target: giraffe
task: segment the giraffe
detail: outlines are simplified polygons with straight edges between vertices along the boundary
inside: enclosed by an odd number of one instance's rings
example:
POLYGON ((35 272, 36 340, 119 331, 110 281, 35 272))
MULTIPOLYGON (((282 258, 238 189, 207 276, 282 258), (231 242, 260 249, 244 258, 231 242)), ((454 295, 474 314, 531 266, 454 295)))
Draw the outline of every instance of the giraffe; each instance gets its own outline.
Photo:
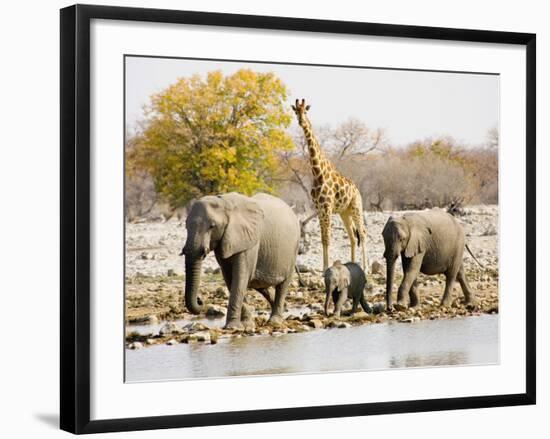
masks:
POLYGON ((329 263, 329 251, 332 214, 339 214, 343 222, 351 244, 351 261, 355 263, 355 252, 357 243, 361 246, 363 270, 366 268, 365 243, 367 234, 363 216, 362 200, 360 192, 353 182, 339 173, 334 166, 326 157, 313 133, 312 126, 307 116, 310 105, 306 105, 304 98, 299 102, 298 98, 292 108, 297 117, 298 122, 303 130, 308 147, 313 177, 313 182, 311 192, 312 199, 317 211, 320 224, 323 249, 323 272, 327 270, 329 263))

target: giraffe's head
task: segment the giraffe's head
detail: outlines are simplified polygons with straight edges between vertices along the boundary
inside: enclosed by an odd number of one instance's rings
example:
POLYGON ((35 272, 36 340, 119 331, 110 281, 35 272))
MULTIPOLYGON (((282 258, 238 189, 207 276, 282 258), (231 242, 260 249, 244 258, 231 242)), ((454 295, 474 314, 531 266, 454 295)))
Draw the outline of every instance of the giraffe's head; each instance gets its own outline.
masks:
POLYGON ((292 105, 292 108, 296 115, 298 119, 299 124, 300 123, 304 120, 307 113, 310 108, 310 105, 306 105, 305 100, 306 99, 302 99, 301 102, 297 99, 296 98, 295 105, 292 105))

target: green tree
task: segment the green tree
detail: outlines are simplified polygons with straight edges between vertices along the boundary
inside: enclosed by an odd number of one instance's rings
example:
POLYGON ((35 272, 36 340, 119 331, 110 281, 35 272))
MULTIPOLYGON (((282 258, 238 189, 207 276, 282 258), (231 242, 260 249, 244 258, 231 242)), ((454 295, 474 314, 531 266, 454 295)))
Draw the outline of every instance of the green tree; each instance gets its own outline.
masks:
POLYGON ((285 85, 272 73, 259 73, 245 68, 225 77, 220 71, 209 72, 205 78, 197 75, 187 78, 182 78, 165 90, 152 96, 150 104, 146 108, 146 120, 133 148, 128 153, 128 174, 144 169, 152 176, 157 192, 174 208, 184 205, 191 199, 202 195, 236 191, 251 194, 257 191, 273 191, 273 176, 277 170, 280 153, 293 148, 292 140, 285 131, 292 119, 285 105, 287 94, 285 85))

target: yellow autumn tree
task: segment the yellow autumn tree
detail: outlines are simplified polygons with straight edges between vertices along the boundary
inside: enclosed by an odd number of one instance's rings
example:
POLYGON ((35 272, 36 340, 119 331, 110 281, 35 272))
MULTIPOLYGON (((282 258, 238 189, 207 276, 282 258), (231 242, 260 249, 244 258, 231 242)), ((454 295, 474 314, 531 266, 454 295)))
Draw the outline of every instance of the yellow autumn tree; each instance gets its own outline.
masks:
POLYGON ((278 166, 278 158, 281 152, 292 149, 293 144, 285 129, 290 124, 291 116, 285 106, 287 91, 285 86, 273 73, 261 73, 243 69, 225 77, 220 71, 211 72, 204 76, 196 75, 181 79, 161 92, 152 96, 145 112, 146 118, 142 130, 136 137, 133 148, 127 151, 127 171, 130 176, 136 171, 146 171, 152 176, 157 192, 174 208, 184 205, 191 199, 199 196, 234 191, 250 194, 259 191, 273 191, 272 178, 278 166))

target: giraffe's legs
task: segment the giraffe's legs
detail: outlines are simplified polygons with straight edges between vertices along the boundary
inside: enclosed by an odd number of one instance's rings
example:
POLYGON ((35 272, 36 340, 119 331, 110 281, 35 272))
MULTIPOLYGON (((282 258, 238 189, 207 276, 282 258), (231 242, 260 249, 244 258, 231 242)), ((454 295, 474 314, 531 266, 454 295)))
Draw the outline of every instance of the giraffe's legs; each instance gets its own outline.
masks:
POLYGON ((352 218, 349 212, 344 212, 340 214, 340 215, 350 241, 351 251, 351 262, 355 262, 356 239, 353 222, 352 218))
POLYGON ((323 273, 328 269, 329 261, 329 247, 330 243, 331 221, 331 212, 328 210, 324 210, 319 209, 318 211, 321 233, 321 238, 323 249, 323 273))
POLYGON ((354 230, 357 234, 356 238, 357 238, 359 242, 361 247, 362 259, 362 268, 366 271, 368 263, 365 250, 367 234, 363 216, 362 207, 362 203, 359 203, 359 205, 356 205, 351 208, 351 215, 354 230))

